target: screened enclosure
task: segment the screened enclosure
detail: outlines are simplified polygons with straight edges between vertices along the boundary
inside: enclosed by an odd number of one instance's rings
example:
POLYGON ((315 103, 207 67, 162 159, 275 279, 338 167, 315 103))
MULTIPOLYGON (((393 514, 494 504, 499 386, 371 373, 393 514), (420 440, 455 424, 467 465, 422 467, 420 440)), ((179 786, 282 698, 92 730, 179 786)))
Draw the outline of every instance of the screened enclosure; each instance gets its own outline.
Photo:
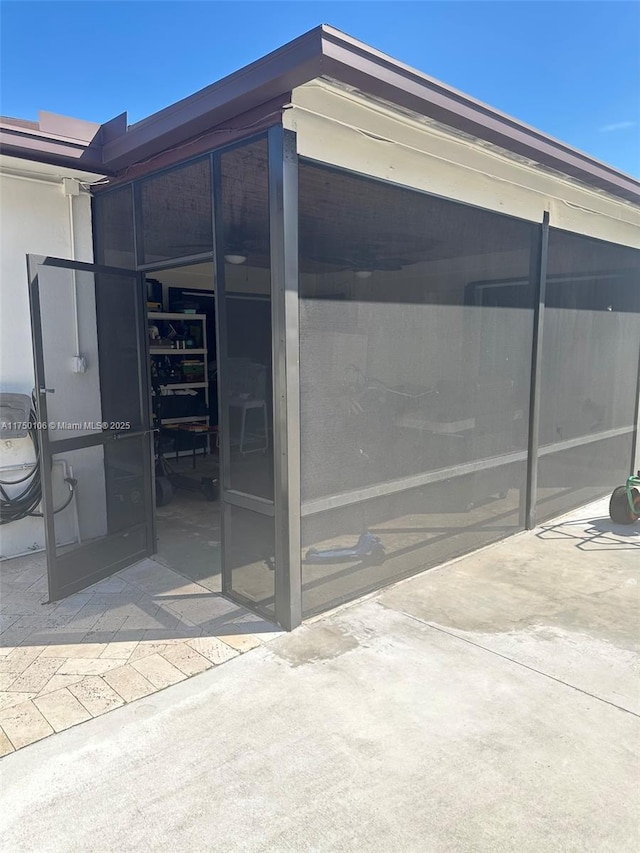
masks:
POLYGON ((305 616, 502 538, 607 493, 627 477, 633 460, 640 338, 639 254, 636 250, 604 243, 311 163, 299 164, 299 251, 302 603, 305 616))
POLYGON ((147 270, 172 262, 214 260, 218 372, 224 592, 290 628, 302 618, 502 538, 609 492, 631 472, 637 431, 640 342, 640 251, 555 229, 551 220, 527 221, 297 157, 295 134, 278 126, 261 135, 96 196, 96 251, 102 263, 147 270), (250 454, 228 437, 238 436, 238 418, 253 417, 251 433, 266 452, 250 454))

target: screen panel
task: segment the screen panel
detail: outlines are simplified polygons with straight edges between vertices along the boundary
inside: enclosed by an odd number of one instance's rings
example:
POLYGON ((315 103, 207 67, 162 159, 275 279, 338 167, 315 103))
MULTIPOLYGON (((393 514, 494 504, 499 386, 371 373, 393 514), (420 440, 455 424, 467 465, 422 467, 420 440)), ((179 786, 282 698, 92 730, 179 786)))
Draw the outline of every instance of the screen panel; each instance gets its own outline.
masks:
POLYGON ((144 264, 157 263, 165 260, 190 256, 213 251, 213 239, 211 175, 210 161, 208 157, 140 182, 138 190, 141 225, 142 252, 140 262, 144 264))
POLYGON ((521 530, 526 464, 522 461, 467 475, 454 476, 417 488, 302 517, 303 602, 305 615, 309 616, 450 559, 511 535, 521 530))
POLYGON ((506 535, 522 528, 526 474, 533 312, 538 226, 309 163, 300 163, 300 327, 303 608, 306 615, 506 535), (385 554, 375 568, 370 554, 351 566, 346 556, 331 557, 331 552, 355 547, 363 534, 380 538, 385 554))
POLYGON ((62 467, 65 476, 74 480, 73 499, 68 491, 59 487, 54 497, 56 512, 53 517, 55 534, 56 581, 62 593, 79 589, 145 555, 150 549, 148 517, 150 511, 151 491, 148 479, 148 440, 143 436, 136 436, 111 443, 64 451, 53 455, 52 465, 62 467))
POLYGON ((122 188, 96 195, 93 200, 94 229, 96 248, 96 259, 99 264, 129 269, 136 269, 133 206, 133 186, 129 185, 122 188))
POLYGON ((41 324, 44 382, 53 392, 48 395, 49 440, 53 442, 109 431, 133 431, 143 428, 146 412, 140 389, 145 383, 141 365, 145 364, 146 342, 140 340, 139 286, 135 273, 127 275, 92 272, 62 267, 47 266, 40 269, 40 314, 46 321, 41 324))
POLYGON ((225 488, 272 500, 274 496, 273 453, 272 342, 267 141, 262 139, 223 153, 220 158, 221 194, 223 282, 219 291, 225 326, 223 339, 224 357, 220 367, 223 391, 223 438, 225 442, 226 472, 225 488))
POLYGON ((255 609, 272 619, 275 617, 275 534, 273 517, 264 515, 242 508, 227 504, 224 511, 225 519, 224 557, 226 570, 230 572, 232 590, 255 609))
POLYGON ((220 383, 223 525, 223 589, 272 618, 274 613, 275 580, 272 338, 271 271, 268 144, 265 136, 219 153, 216 157, 216 218, 218 306, 220 321, 220 361, 218 373, 220 383), (237 505, 239 494, 242 506, 237 505))
POLYGON ((538 469, 538 520, 546 519, 610 492, 628 476, 632 458, 640 332, 640 251, 553 229, 549 233, 548 265, 540 388, 540 459, 538 469))

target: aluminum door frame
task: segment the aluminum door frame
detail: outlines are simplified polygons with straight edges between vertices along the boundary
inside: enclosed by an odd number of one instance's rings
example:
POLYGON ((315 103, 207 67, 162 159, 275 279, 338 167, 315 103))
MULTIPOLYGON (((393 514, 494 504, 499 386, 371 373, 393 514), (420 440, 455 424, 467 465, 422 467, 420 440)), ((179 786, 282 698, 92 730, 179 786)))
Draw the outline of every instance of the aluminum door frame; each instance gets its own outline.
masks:
MULTIPOLYGON (((100 433, 69 438, 51 442, 47 428, 37 430, 39 443, 42 490, 42 513, 44 518, 49 596, 49 602, 57 601, 156 552, 155 487, 153 473, 154 445, 151 418, 151 392, 147 360, 146 340, 147 336, 146 303, 143 276, 136 271, 52 257, 28 254, 27 262, 32 331, 32 340, 36 386, 35 393, 38 421, 48 424, 47 392, 40 301, 40 282, 39 271, 42 267, 52 267, 98 275, 114 275, 136 280, 137 299, 136 304, 136 335, 138 346, 138 393, 143 428, 134 431, 118 430, 104 430, 100 433), (57 554, 54 517, 55 511, 51 470, 53 457, 61 453, 96 446, 105 446, 116 440, 132 439, 138 437, 146 437, 146 451, 142 455, 142 464, 145 506, 146 547, 106 567, 102 571, 88 577, 79 578, 77 584, 60 585, 58 566, 60 559, 57 554)), ((98 540, 103 542, 110 534, 98 540)))

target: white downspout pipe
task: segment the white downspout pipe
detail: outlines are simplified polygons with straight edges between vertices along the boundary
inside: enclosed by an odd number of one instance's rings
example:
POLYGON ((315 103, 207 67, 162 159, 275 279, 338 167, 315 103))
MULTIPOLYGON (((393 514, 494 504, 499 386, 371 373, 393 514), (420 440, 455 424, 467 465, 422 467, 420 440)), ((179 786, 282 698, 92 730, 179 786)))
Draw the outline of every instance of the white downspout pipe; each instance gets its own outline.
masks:
MULTIPOLYGON (((68 202, 68 211, 70 238, 70 252, 72 261, 76 259, 75 240, 75 226, 73 208, 73 198, 80 194, 80 189, 77 181, 70 178, 63 178, 63 190, 68 202)), ((76 271, 72 269, 73 287, 74 340, 75 349, 74 359, 80 359, 80 342, 79 323, 78 300, 76 271)))

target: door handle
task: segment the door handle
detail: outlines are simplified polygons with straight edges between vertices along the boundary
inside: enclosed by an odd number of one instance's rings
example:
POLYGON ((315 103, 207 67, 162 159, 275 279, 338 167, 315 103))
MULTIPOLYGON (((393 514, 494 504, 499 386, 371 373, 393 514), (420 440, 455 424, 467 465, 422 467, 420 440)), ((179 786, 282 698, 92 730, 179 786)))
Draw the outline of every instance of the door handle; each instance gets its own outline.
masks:
POLYGON ((112 436, 113 440, 120 440, 129 438, 142 437, 159 432, 159 430, 153 429, 148 429, 146 430, 139 430, 128 432, 121 432, 113 433, 112 436))
POLYGON ((50 393, 51 394, 55 393, 55 389, 53 388, 42 388, 42 386, 39 390, 39 393, 42 394, 50 393))

